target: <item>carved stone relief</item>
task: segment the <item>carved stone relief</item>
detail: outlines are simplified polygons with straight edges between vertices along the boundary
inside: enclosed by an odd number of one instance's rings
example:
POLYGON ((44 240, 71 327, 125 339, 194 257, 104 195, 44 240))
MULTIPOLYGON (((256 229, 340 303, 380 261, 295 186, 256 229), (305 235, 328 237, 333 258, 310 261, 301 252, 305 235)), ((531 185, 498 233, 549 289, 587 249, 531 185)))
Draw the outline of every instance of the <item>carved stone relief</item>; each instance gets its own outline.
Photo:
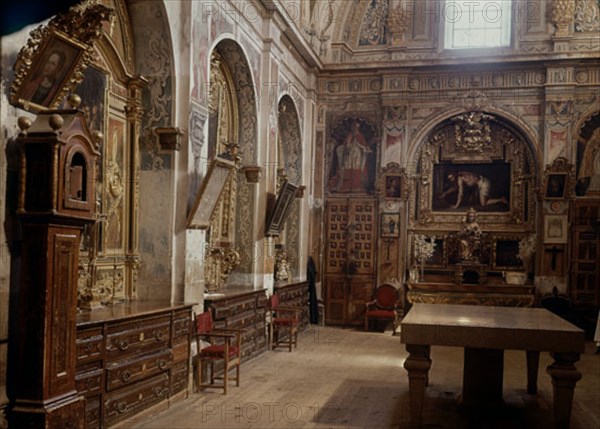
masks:
POLYGON ((591 32, 600 30, 600 6, 597 0, 577 0, 575 6, 575 25, 574 27, 576 32, 591 32))

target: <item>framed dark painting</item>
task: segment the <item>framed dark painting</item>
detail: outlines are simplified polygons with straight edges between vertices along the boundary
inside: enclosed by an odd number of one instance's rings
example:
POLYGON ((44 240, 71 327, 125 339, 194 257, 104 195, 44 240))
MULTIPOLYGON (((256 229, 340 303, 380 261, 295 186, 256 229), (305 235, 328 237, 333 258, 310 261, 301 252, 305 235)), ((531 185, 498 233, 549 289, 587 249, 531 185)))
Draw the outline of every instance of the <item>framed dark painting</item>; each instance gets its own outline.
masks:
POLYGON ((12 102, 28 110, 41 111, 55 107, 60 104, 66 93, 74 85, 71 81, 77 70, 81 69, 82 60, 85 50, 84 46, 62 34, 54 31, 47 38, 33 58, 30 67, 26 69, 18 63, 15 67, 21 70, 26 70, 16 86, 13 96, 12 102))
POLYGON ((432 201, 431 206, 433 211, 450 212, 463 212, 472 207, 479 212, 510 212, 511 187, 511 164, 504 162, 480 163, 472 163, 468 164, 462 163, 444 162, 433 165, 432 201))
POLYGON ((519 239, 500 239, 495 241, 493 249, 494 255, 493 260, 495 269, 515 269, 523 266, 522 261, 517 256, 519 253, 519 239))
POLYGON ((565 197, 565 192, 567 180, 567 173, 550 173, 548 176, 545 189, 545 197, 548 199, 561 199, 565 197))
POLYGON ((235 166, 234 162, 221 158, 214 158, 210 164, 207 173, 203 179, 197 194, 194 205, 188 216, 187 224, 187 228, 192 229, 207 229, 210 225, 210 219, 216 207, 218 201, 230 175, 235 166))
POLYGON ((298 186, 286 180, 281 186, 274 204, 266 221, 265 235, 270 236, 275 236, 279 235, 283 228, 286 219, 289 213, 298 188, 298 186))

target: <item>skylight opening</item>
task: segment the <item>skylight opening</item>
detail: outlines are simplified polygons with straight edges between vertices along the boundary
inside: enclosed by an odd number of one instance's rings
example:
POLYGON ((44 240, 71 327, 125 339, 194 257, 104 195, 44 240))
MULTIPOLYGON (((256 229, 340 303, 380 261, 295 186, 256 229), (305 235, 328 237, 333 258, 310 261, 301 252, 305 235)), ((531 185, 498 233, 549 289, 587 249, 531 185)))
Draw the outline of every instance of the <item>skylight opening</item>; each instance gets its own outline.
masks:
POLYGON ((492 48, 510 46, 511 20, 511 12, 512 0, 446 0, 442 14, 445 25, 445 41, 444 45, 446 49, 492 48))

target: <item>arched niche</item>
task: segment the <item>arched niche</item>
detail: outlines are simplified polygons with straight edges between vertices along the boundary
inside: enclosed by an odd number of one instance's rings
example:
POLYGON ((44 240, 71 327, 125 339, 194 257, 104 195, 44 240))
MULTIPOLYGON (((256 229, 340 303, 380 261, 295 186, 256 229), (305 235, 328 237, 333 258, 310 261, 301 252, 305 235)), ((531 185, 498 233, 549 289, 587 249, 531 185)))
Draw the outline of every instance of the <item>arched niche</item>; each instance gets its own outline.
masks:
MULTIPOLYGON (((237 166, 257 164, 256 146, 257 132, 256 99, 249 63, 240 45, 229 39, 224 39, 216 45, 211 54, 209 85, 210 90, 208 104, 208 154, 209 162, 217 156, 231 159, 237 166)), ((207 239, 209 250, 205 259, 205 279, 208 289, 220 289, 226 282, 230 274, 235 282, 251 283, 256 251, 254 244, 256 238, 254 213, 255 201, 254 187, 243 179, 243 175, 233 174, 228 179, 212 217, 207 239)))
POLYGON ((588 115, 579 128, 576 138, 576 146, 577 171, 576 194, 578 197, 600 195, 600 113, 596 112, 594 114, 588 115))
POLYGON ((480 222, 485 222, 488 228, 503 231, 524 231, 534 229, 536 208, 535 193, 538 175, 536 158, 531 144, 520 129, 511 122, 496 114, 482 111, 472 111, 454 115, 443 120, 433 127, 420 143, 414 155, 415 163, 413 168, 415 192, 411 194, 410 220, 414 228, 442 229, 455 229, 463 220, 467 210, 473 206, 480 214, 480 222), (463 177, 463 193, 459 194, 458 175, 463 177))
MULTIPOLYGON (((300 124, 296 107, 292 98, 288 95, 284 95, 280 100, 278 106, 278 137, 277 141, 278 153, 278 165, 283 167, 283 174, 280 176, 299 186, 303 186, 302 169, 302 144, 300 124)), ((300 247, 301 237, 300 230, 301 226, 300 221, 301 205, 299 199, 295 199, 285 225, 283 236, 279 239, 285 247, 293 277, 298 277, 300 273, 300 247)))

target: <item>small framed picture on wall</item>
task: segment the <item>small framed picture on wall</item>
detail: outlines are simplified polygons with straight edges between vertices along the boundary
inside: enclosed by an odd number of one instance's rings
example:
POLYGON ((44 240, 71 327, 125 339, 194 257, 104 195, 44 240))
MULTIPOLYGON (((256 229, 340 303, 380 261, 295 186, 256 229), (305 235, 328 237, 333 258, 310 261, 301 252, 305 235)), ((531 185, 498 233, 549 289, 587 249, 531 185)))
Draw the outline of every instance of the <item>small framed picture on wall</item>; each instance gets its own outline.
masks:
POLYGON ((568 240, 568 224, 566 215, 546 215, 544 223, 544 243, 551 244, 566 244, 568 240))
POLYGON ((380 233, 381 237, 399 237, 400 223, 400 213, 382 213, 381 218, 380 233))
POLYGON ((402 196, 402 176, 398 175, 385 175, 385 198, 390 199, 400 199, 402 196))
POLYGON ((545 197, 549 199, 561 199, 565 197, 565 192, 567 180, 567 173, 550 173, 548 177, 545 189, 545 197))

